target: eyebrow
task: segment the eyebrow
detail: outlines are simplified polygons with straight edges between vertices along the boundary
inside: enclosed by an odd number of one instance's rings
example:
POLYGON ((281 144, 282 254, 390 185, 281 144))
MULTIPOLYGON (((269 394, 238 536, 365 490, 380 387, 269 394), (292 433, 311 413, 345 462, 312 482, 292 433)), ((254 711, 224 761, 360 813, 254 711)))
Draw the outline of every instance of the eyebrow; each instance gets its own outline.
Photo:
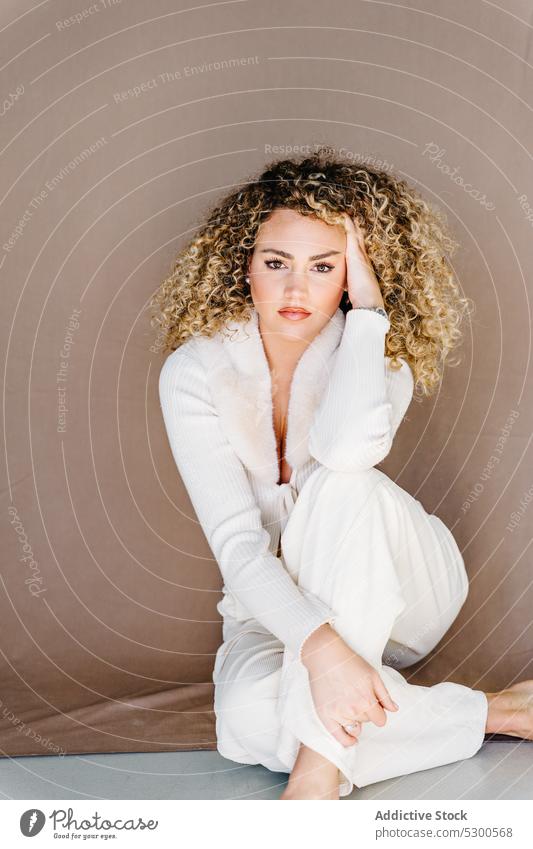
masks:
MULTIPOLYGON (((284 251, 274 248, 266 248, 259 251, 262 253, 275 253, 284 257, 288 259, 294 259, 293 255, 284 251)), ((325 258, 331 255, 336 255, 342 253, 341 251, 332 250, 321 254, 314 255, 309 257, 309 260, 315 260, 325 258)))

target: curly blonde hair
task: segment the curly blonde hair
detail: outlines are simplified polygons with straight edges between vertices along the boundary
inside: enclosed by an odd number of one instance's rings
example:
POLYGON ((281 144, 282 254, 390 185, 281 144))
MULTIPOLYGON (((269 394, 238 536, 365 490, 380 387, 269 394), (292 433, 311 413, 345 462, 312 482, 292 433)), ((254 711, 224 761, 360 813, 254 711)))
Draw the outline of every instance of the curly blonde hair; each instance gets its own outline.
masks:
MULTIPOLYGON (((229 320, 246 321, 251 317, 254 306, 249 287, 245 280, 249 258, 260 226, 277 207, 291 208, 304 215, 315 216, 329 224, 342 224, 342 212, 350 214, 364 229, 366 249, 379 283, 390 326, 386 339, 385 352, 394 368, 400 368, 398 356, 408 361, 415 379, 415 388, 425 395, 431 395, 441 382, 444 360, 462 338, 461 321, 470 308, 471 300, 461 296, 447 255, 452 255, 458 245, 448 233, 444 214, 431 206, 403 180, 377 168, 338 158, 326 149, 320 149, 313 155, 272 161, 259 176, 246 182, 212 207, 195 235, 177 255, 171 272, 162 283, 149 303, 153 311, 151 325, 159 327, 160 350, 172 352, 193 335, 211 336, 224 329, 229 320)), ((345 292, 340 306, 345 314, 352 307, 345 292)))

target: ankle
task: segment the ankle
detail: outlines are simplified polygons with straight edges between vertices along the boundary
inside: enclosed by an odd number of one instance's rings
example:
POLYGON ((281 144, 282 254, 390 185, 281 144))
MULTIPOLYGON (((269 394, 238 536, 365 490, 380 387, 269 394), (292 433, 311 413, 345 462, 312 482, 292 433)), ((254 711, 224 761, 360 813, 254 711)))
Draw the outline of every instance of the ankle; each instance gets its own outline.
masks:
POLYGON ((486 726, 486 733, 507 733, 513 731, 513 712, 508 710, 507 700, 506 698, 507 692, 503 690, 492 693, 485 693, 488 703, 488 708, 486 726))
POLYGON ((296 763, 289 777, 289 781, 314 781, 322 783, 326 782, 331 783, 339 782, 339 770, 335 765, 326 760, 320 761, 308 759, 302 759, 296 763))
POLYGON ((322 755, 314 750, 307 747, 302 743, 292 771, 288 781, 298 781, 300 780, 333 783, 338 782, 339 776, 339 772, 338 767, 322 755))

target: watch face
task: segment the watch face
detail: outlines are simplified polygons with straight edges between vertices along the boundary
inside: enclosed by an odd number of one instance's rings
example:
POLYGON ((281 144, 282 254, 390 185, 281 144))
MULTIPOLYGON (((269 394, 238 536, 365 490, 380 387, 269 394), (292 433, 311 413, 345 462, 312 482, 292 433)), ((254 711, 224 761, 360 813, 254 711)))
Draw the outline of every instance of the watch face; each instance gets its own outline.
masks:
POLYGON ((367 309, 376 312, 384 317, 388 320, 388 315, 385 309, 376 307, 355 307, 355 309, 367 309))

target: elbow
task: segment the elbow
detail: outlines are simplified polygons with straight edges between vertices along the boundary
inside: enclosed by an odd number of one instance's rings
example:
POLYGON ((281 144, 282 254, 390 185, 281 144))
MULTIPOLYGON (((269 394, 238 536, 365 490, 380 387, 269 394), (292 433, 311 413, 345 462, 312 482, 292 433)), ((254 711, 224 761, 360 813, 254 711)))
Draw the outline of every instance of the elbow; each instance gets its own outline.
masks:
POLYGON ((339 429, 326 435, 316 425, 311 428, 309 439, 309 453, 324 466, 332 470, 343 472, 359 471, 371 468, 380 462, 390 453, 394 436, 394 430, 392 422, 392 406, 389 402, 377 409, 373 414, 365 417, 364 427, 339 429))
POLYGON ((381 439, 370 443, 361 450, 357 456, 353 458, 350 467, 347 471, 358 471, 372 468, 385 459, 389 454, 391 450, 393 441, 393 435, 391 431, 381 439))
POLYGON ((324 466, 334 471, 347 473, 363 471, 372 468, 386 458, 392 447, 392 433, 388 433, 381 438, 372 440, 365 443, 359 443, 356 450, 350 450, 338 442, 332 444, 326 449, 320 450, 311 448, 311 454, 324 466))

